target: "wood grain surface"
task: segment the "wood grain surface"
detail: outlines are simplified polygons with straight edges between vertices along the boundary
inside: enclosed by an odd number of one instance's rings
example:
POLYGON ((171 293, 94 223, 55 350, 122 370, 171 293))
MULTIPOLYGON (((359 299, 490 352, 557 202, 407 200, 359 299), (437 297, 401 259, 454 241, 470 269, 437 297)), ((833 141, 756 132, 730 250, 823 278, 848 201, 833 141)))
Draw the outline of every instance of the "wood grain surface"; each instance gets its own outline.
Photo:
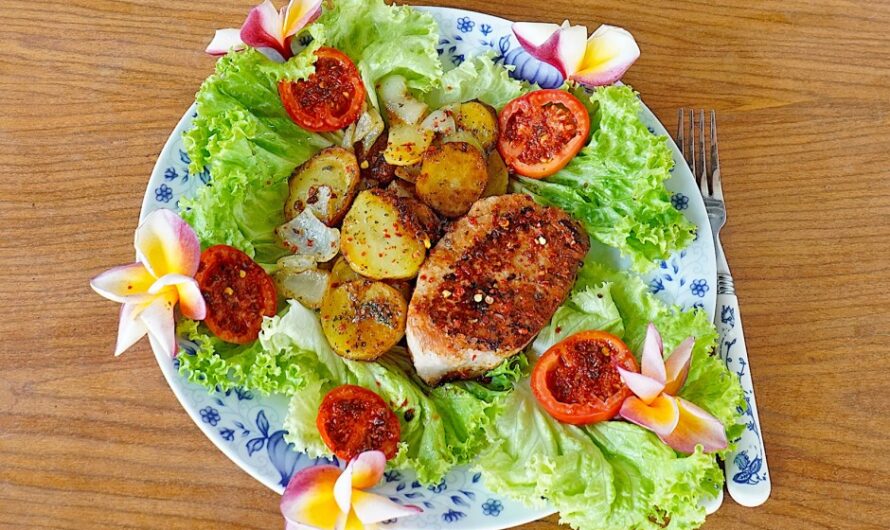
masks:
MULTIPOLYGON (((250 0, 161 1, 157 0, 0 0, 0 381, 0 528, 281 529, 277 496, 237 468, 198 431, 169 390, 145 343, 118 359, 111 356, 118 308, 90 292, 87 279, 106 268, 132 260, 132 235, 149 174, 162 145, 214 62, 201 51, 216 28, 241 24, 250 0)), ((722 163, 729 217, 724 239, 741 301, 773 483, 773 497, 759 509, 743 509, 730 501, 706 523, 706 529, 890 529, 890 423, 887 410, 890 374, 890 3, 844 0, 671 1, 631 0, 448 0, 447 5, 485 11, 512 19, 573 21, 593 27, 604 20, 629 28, 637 37, 644 54, 625 78, 672 130, 677 106, 716 107, 720 122, 722 163)), ((538 530, 557 528, 555 517, 523 527, 538 530)))

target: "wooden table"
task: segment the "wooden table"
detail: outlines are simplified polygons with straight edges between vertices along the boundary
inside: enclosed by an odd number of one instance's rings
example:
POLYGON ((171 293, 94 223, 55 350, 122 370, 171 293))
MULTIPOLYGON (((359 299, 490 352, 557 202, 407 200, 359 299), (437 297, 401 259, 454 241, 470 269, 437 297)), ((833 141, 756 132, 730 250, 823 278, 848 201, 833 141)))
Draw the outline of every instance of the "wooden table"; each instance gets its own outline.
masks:
MULTIPOLYGON (((87 280, 105 268, 132 260, 131 240, 146 183, 159 150, 213 64, 201 51, 215 28, 240 24, 250 1, 164 2, 160 0, 0 0, 0 277, 0 528, 281 528, 277 496, 239 470, 198 431, 169 390, 145 343, 118 359, 111 356, 118 308, 90 292, 87 280)), ((709 529, 890 529, 890 423, 887 410, 890 375, 890 2, 767 0, 745 2, 620 0, 582 2, 565 0, 532 1, 470 0, 444 2, 516 19, 569 19, 592 27, 604 20, 628 27, 637 37, 644 54, 625 79, 643 94, 647 103, 672 129, 678 106, 715 107, 719 113, 723 171, 730 215, 724 238, 742 305, 773 481, 773 498, 760 509, 742 509, 730 501, 705 526, 709 529)), ((524 527, 539 530, 556 528, 555 517, 524 527)))

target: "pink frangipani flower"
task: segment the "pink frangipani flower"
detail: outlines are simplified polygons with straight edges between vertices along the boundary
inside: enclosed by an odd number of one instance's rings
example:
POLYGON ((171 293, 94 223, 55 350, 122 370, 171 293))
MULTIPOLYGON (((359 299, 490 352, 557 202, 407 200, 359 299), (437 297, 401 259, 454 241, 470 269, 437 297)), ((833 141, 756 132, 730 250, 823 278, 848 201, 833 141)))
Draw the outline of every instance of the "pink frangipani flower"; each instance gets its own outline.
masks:
POLYGON ((522 47, 532 56, 557 68, 565 78, 589 87, 609 85, 619 80, 640 55, 640 50, 633 36, 625 29, 608 25, 602 25, 588 38, 586 26, 573 26, 566 21, 562 24, 521 22, 513 24, 512 29, 522 47))
POLYGON ((363 490, 374 487, 380 480, 385 469, 386 457, 381 451, 368 451, 360 454, 349 462, 344 471, 333 465, 318 465, 302 469, 293 475, 281 499, 281 510, 286 522, 286 530, 316 529, 321 530, 356 530, 377 528, 379 523, 391 519, 418 514, 422 510, 415 506, 404 506, 396 503, 383 496, 363 490))
POLYGON ((650 323, 644 343, 641 364, 641 374, 618 368, 621 377, 634 394, 625 400, 619 412, 620 416, 629 421, 652 431, 669 446, 682 453, 693 453, 697 445, 701 445, 706 453, 725 449, 728 444, 724 428, 720 421, 696 405, 676 395, 685 383, 691 361, 694 338, 685 339, 664 361, 662 340, 655 326, 650 323))
POLYGON ((273 50, 285 60, 293 56, 290 42, 293 36, 317 18, 321 13, 322 0, 291 0, 286 7, 278 11, 270 0, 265 1, 251 9, 241 29, 230 28, 217 30, 214 37, 206 49, 206 53, 213 55, 225 55, 230 49, 241 50, 247 45, 257 48, 273 50))
POLYGON ((194 276, 197 271, 201 252, 197 236, 192 228, 173 211, 160 208, 148 215, 135 232, 136 263, 115 267, 93 278, 90 283, 94 291, 108 299, 122 304, 115 355, 119 355, 147 334, 153 349, 173 357, 176 353, 174 306, 179 302, 182 315, 200 321, 206 317, 206 305, 194 276))

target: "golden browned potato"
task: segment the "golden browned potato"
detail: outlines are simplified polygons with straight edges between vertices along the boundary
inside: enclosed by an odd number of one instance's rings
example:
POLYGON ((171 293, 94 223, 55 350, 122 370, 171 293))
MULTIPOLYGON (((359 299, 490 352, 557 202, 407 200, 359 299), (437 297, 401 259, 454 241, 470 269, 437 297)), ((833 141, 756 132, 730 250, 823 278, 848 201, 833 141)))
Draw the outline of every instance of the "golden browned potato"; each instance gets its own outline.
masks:
POLYGON ((488 156, 487 161, 488 181, 481 197, 486 197, 498 195, 504 195, 507 191, 509 178, 508 169, 501 156, 497 150, 493 150, 488 156))
POLYGON ((341 252, 353 270, 361 275, 374 279, 408 279, 414 277, 425 258, 427 249, 430 245, 429 238, 406 198, 401 197, 390 191, 379 189, 371 189, 359 193, 344 220, 341 230, 341 252))
MULTIPOLYGON (((344 257, 341 254, 333 263, 333 267, 330 272, 330 277, 329 284, 331 288, 353 281, 369 279, 354 271, 344 257)), ((384 280, 384 282, 393 287, 401 293, 406 301, 410 299, 413 288, 411 280, 384 280)))
POLYGON ((329 226, 335 226, 347 211, 357 190, 360 175, 357 159, 351 151, 340 147, 329 147, 321 151, 297 168, 289 180, 289 195, 285 203, 285 216, 288 221, 292 220, 308 207, 320 221, 329 226))
POLYGON ((333 288, 345 283, 352 281, 364 279, 365 278, 353 270, 346 259, 341 255, 335 260, 331 270, 330 283, 330 287, 333 288))
POLYGON ((432 147, 425 153, 421 172, 415 183, 416 193, 421 200, 438 212, 448 217, 457 217, 466 213, 475 201, 479 199, 488 181, 488 173, 486 163, 480 151, 468 143, 462 142, 451 142, 432 147))
POLYGON ((386 162, 395 166, 409 166, 421 161, 426 150, 432 142, 435 136, 434 131, 422 128, 419 124, 393 123, 389 130, 387 145, 384 156, 386 162))
POLYGON ((496 143, 498 136, 498 129, 497 114, 494 108, 486 104, 479 101, 470 101, 460 105, 459 110, 456 114, 455 119, 458 129, 464 130, 473 134, 478 140, 484 150, 488 150, 496 143))
POLYGON ((376 359, 398 343, 404 335, 407 310, 407 303, 399 291, 386 283, 367 280, 357 280, 341 284, 327 291, 322 303, 320 312, 323 331, 331 346, 338 355, 353 360, 370 361, 376 359))

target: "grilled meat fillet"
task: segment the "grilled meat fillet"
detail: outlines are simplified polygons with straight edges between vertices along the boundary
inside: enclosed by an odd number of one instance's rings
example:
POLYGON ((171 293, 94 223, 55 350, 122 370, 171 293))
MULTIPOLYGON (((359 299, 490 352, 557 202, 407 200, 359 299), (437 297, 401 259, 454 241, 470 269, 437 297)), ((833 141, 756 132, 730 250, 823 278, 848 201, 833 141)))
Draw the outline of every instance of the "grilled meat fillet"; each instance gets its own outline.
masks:
POLYGON ((465 379, 479 376, 524 348, 549 321, 555 311, 567 297, 583 259, 589 248, 589 239, 581 227, 560 209, 538 205, 528 195, 515 194, 485 198, 475 203, 467 215, 455 221, 422 265, 408 311, 406 337, 416 370, 422 379, 433 385, 443 380, 465 379))

